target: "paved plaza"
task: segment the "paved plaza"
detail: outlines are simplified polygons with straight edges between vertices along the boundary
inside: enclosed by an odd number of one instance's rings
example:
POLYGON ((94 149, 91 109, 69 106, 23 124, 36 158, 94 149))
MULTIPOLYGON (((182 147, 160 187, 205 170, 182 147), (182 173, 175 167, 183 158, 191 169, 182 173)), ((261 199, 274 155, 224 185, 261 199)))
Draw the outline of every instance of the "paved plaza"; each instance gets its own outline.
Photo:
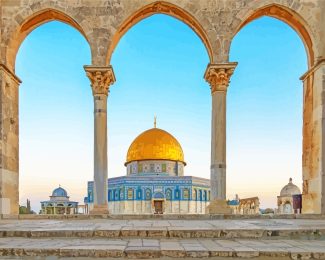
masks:
POLYGON ((202 219, 97 219, 32 219, 20 220, 6 219, 0 220, 0 252, 1 258, 9 259, 18 258, 59 259, 69 257, 87 257, 150 259, 196 258, 207 257, 216 259, 239 257, 265 259, 279 258, 288 259, 325 259, 325 218, 309 219, 213 219, 202 218, 202 219))
POLYGON ((1 254, 4 256, 43 256, 72 257, 102 257, 125 258, 140 258, 138 259, 169 257, 170 258, 182 258, 187 257, 191 258, 212 257, 242 257, 249 258, 262 256, 277 257, 289 257, 292 259, 325 259, 325 241, 319 241, 277 240, 253 240, 233 239, 229 240, 211 239, 139 239, 135 238, 131 239, 81 239, 55 238, 31 239, 33 238, 2 238, 0 245, 1 254))
POLYGON ((46 219, 24 220, 0 220, 0 237, 107 237, 112 238, 131 237, 188 238, 197 238, 201 237, 212 238, 295 238, 314 238, 318 239, 325 238, 325 218, 323 219, 218 219, 214 220, 206 219, 186 219, 182 220, 170 219, 90 219, 80 220, 46 219))

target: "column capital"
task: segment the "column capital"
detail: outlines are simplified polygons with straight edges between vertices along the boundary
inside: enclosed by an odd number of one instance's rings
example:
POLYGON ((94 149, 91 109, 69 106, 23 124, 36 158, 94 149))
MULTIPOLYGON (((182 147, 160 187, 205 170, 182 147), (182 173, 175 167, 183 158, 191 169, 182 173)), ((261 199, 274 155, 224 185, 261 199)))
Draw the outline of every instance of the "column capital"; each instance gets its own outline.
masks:
POLYGON ((84 68, 89 79, 90 79, 93 95, 96 95, 103 94, 107 96, 109 92, 109 88, 115 81, 115 77, 112 66, 103 67, 99 66, 84 66, 84 68))
POLYGON ((236 62, 228 62, 230 63, 208 64, 206 71, 204 75, 205 80, 210 84, 211 92, 212 93, 216 92, 217 91, 227 91, 227 88, 229 84, 231 75, 232 75, 238 63, 236 62))

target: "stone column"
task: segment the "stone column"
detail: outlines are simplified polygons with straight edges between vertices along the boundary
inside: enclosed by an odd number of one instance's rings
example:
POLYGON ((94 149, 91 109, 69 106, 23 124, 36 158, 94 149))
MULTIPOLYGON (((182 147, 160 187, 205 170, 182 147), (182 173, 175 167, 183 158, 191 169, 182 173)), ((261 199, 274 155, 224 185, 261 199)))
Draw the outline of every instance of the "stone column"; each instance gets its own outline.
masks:
POLYGON ((21 82, 19 78, 3 64, 0 63, 0 115, 1 119, 0 124, 0 215, 19 215, 19 128, 18 107, 19 85, 21 82))
POLYGON ((106 67, 88 66, 84 66, 87 75, 90 80, 94 99, 94 171, 93 208, 90 213, 93 214, 108 214, 107 173, 107 100, 110 85, 115 82, 115 77, 111 66, 106 67))
POLYGON ((210 204, 207 208, 207 213, 231 213, 231 209, 226 206, 226 100, 227 90, 230 80, 230 78, 233 73, 237 63, 231 62, 233 63, 209 64, 204 75, 205 80, 210 84, 212 99, 212 110, 211 133, 211 169, 210 173, 211 189, 211 193, 210 204))
POLYGON ((325 59, 321 59, 300 78, 303 82, 303 150, 302 163, 303 181, 302 204, 302 213, 325 214, 325 98, 325 59))

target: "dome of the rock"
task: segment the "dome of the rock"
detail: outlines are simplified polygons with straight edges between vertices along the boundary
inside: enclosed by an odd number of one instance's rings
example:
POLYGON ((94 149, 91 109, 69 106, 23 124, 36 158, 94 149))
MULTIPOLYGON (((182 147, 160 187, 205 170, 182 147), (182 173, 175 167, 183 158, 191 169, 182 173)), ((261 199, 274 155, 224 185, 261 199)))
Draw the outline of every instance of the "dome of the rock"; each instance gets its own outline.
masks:
POLYGON ((183 151, 181 146, 175 137, 174 137, 168 132, 158 128, 152 128, 142 133, 137 137, 135 139, 130 146, 127 153, 126 164, 127 164, 133 161, 154 160, 164 160, 179 161, 185 164, 183 151))

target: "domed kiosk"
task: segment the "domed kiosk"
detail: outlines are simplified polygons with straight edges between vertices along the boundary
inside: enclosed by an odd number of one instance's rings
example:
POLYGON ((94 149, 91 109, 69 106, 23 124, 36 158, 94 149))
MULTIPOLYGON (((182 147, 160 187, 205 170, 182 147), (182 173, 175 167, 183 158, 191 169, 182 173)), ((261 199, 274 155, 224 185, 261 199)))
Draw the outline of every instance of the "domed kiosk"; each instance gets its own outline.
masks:
POLYGON ((54 189, 51 196, 50 195, 50 200, 46 201, 41 201, 41 214, 77 214, 78 204, 78 202, 70 201, 66 190, 59 186, 58 188, 54 189))
MULTIPOLYGON (((210 194, 210 181, 207 179, 189 176, 184 176, 184 168, 186 164, 182 147, 176 138, 166 131, 158 128, 155 127, 145 131, 135 138, 128 150, 125 163, 126 169, 126 176, 117 177, 108 179, 108 209, 111 214, 166 214, 179 213, 183 214, 190 213, 205 213, 205 209, 209 202, 210 194)), ((93 201, 93 182, 88 182, 88 206, 91 210, 93 201)))
POLYGON ((301 193, 301 192, 298 186, 297 186, 292 182, 292 178, 290 178, 289 181, 289 183, 284 186, 281 190, 280 192, 280 196, 277 197, 278 205, 278 214, 291 214, 295 213, 294 208, 294 197, 302 194, 301 193))

